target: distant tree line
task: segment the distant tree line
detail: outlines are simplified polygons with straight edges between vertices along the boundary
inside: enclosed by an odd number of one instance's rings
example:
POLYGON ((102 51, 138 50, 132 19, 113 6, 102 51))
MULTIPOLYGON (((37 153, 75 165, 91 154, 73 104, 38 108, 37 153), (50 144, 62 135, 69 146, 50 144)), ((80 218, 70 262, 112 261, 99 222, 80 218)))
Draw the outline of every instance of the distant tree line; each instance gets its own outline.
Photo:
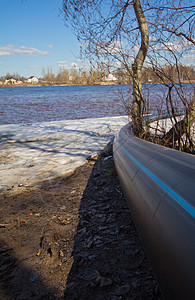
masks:
MULTIPOLYGON (((92 68, 92 66, 89 70, 81 69, 75 69, 68 70, 64 68, 60 68, 58 74, 56 75, 53 73, 51 68, 43 69, 43 75, 42 80, 47 83, 54 84, 71 84, 88 85, 99 84, 103 82, 113 81, 108 79, 108 75, 110 74, 114 75, 115 79, 115 83, 120 84, 133 84, 132 69, 129 73, 124 67, 119 67, 111 71, 109 66, 105 66, 101 64, 96 68, 92 68)), ((175 66, 166 65, 161 69, 161 73, 153 67, 144 67, 143 69, 142 84, 153 83, 155 84, 160 83, 170 83, 179 81, 188 82, 195 82, 195 66, 183 65, 175 66), (178 78, 178 68, 179 70, 180 78, 178 78)))
MULTIPOLYGON (((81 69, 75 69, 68 70, 64 68, 60 68, 56 76, 53 72, 51 68, 43 69, 43 75, 42 80, 47 83, 54 84, 75 84, 88 85, 99 84, 103 82, 113 81, 108 79, 108 75, 110 74, 114 75, 115 79, 115 83, 120 84, 133 84, 132 73, 131 69, 129 73, 124 67, 119 67, 115 69, 110 70, 110 67, 102 64, 99 64, 96 69, 91 67, 89 70, 81 69)), ((142 84, 153 83, 170 83, 179 81, 188 82, 195 82, 195 67, 191 65, 175 65, 171 66, 166 64, 161 70, 161 72, 154 67, 144 67, 143 69, 142 84), (180 75, 178 79, 178 74, 180 75)))
MULTIPOLYGON (((91 67, 88 71, 82 68, 80 69, 73 68, 69 70, 65 68, 61 67, 56 75, 49 66, 47 69, 43 68, 42 73, 42 77, 38 79, 40 84, 59 85, 67 84, 80 85, 89 85, 105 83, 110 81, 110 82, 118 84, 133 84, 133 72, 131 68, 128 72, 125 67, 119 67, 115 69, 111 68, 108 66, 101 64, 96 68, 91 67), (108 74, 112 74, 114 76, 115 80, 108 79, 108 74)), ((143 67, 142 83, 147 84, 154 83, 152 84, 165 83, 175 83, 179 81, 188 82, 195 82, 195 67, 191 65, 165 65, 160 71, 154 67, 143 67)), ((19 81, 25 82, 27 78, 17 73, 12 74, 8 73, 4 76, 0 76, 0 81, 3 82, 7 79, 13 78, 19 81)))
POLYGON ((7 73, 5 76, 1 76, 0 79, 0 81, 4 82, 5 80, 9 80, 11 78, 15 79, 19 81, 25 81, 27 78, 23 76, 22 76, 18 73, 17 72, 12 74, 8 72, 7 73))

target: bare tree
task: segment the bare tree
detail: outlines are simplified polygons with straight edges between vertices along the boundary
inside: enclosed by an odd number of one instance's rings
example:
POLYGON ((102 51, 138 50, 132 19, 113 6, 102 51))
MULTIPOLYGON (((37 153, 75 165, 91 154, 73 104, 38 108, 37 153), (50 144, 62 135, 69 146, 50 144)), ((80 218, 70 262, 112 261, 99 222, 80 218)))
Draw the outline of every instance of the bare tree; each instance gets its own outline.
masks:
POLYGON ((185 109, 185 114, 191 117, 186 119, 191 121, 193 104, 187 98, 182 85, 181 74, 181 66, 184 58, 191 53, 195 41, 194 36, 194 26, 195 6, 189 5, 189 1, 185 0, 160 0, 156 1, 142 0, 122 1, 124 0, 111 0, 107 1, 99 0, 88 0, 84 1, 68 0, 63 0, 63 11, 65 14, 65 18, 71 25, 80 42, 81 50, 81 54, 85 56, 91 61, 101 61, 108 64, 111 68, 117 64, 125 68, 128 73, 129 77, 133 76, 133 96, 131 109, 132 122, 134 133, 141 138, 144 134, 144 120, 143 115, 148 107, 144 98, 142 90, 142 82, 143 66, 152 68, 155 77, 159 83, 163 83, 167 89, 166 101, 174 114, 174 107, 175 103, 171 102, 173 90, 180 100, 185 109), (176 72, 178 88, 173 78, 173 74, 165 72, 165 65, 170 65, 169 70, 176 72))
POLYGON ((141 45, 138 52, 137 56, 135 58, 133 66, 132 65, 133 71, 133 103, 131 113, 132 117, 132 121, 134 132, 137 136, 141 136, 143 132, 142 109, 142 69, 147 53, 149 45, 149 37, 148 28, 145 16, 139 0, 134 0, 133 5, 136 17, 138 22, 139 28, 141 35, 141 45))
POLYGON ((64 69, 66 68, 60 67, 59 71, 56 77, 56 80, 57 84, 67 84, 69 81, 69 74, 68 70, 64 69))
POLYGON ((125 51, 124 46, 124 39, 128 42, 128 46, 125 47, 126 49, 136 45, 137 35, 132 35, 132 39, 129 39, 131 30, 133 33, 133 27, 129 32, 129 15, 132 13, 127 11, 129 10, 134 11, 134 18, 133 22, 135 27, 139 28, 141 35, 141 45, 138 53, 134 60, 133 69, 133 92, 134 96, 132 108, 133 127, 136 135, 140 136, 143 130, 142 121, 142 103, 141 72, 146 55, 149 43, 149 37, 147 23, 142 9, 140 0, 133 0, 132 2, 128 1, 113 1, 109 3, 109 7, 102 1, 63 1, 64 5, 63 7, 67 20, 70 19, 73 27, 77 35, 78 39, 82 42, 81 46, 84 46, 84 53, 90 60, 94 60, 95 56, 99 60, 104 58, 104 62, 109 67, 115 66, 117 61, 126 68, 126 69, 131 77, 132 75, 131 65, 133 61, 133 56, 128 54, 128 51, 125 51))

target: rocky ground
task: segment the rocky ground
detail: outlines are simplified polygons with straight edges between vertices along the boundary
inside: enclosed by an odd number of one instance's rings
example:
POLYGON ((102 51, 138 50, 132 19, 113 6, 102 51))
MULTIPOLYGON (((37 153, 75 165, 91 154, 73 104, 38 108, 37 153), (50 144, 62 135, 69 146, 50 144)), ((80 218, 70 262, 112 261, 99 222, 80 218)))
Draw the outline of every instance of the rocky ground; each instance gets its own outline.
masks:
POLYGON ((0 217, 0 230, 1 234, 0 247, 0 299, 52 299, 85 300, 151 299, 162 299, 159 288, 151 269, 151 266, 147 258, 120 187, 111 152, 105 151, 102 156, 89 160, 85 165, 81 167, 68 178, 62 178, 40 188, 20 187, 20 192, 16 195, 3 195, 1 200, 0 217))

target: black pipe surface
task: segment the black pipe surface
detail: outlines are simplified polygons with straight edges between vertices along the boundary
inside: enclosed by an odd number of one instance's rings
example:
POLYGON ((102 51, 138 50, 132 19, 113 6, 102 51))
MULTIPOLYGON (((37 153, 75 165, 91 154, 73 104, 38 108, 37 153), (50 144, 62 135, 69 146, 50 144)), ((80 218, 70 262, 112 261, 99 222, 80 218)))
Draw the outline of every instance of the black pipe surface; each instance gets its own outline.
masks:
POLYGON ((195 299, 195 156, 148 142, 135 137, 131 132, 131 125, 128 124, 121 129, 114 141, 113 149, 116 168, 127 201, 151 261, 165 299, 195 299))

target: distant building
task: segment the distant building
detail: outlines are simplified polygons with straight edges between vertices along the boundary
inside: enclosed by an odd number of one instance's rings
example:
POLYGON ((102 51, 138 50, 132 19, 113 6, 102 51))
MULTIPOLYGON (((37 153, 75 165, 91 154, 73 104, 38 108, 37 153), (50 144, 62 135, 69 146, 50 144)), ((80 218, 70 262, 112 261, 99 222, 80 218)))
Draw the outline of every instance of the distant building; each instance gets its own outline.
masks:
POLYGON ((17 80, 16 79, 11 77, 11 78, 6 79, 4 83, 5 84, 15 85, 17 82, 17 80))
POLYGON ((74 76, 71 74, 70 73, 69 80, 72 81, 74 80, 74 76))
POLYGON ((32 76, 28 78, 27 81, 29 83, 38 83, 39 81, 37 77, 33 76, 32 76))
POLYGON ((110 74, 108 76, 104 77, 104 79, 102 80, 107 81, 117 81, 117 79, 114 75, 110 74))
POLYGON ((19 85, 23 84, 23 81, 15 79, 16 78, 11 77, 6 79, 5 78, 4 85, 19 85))

